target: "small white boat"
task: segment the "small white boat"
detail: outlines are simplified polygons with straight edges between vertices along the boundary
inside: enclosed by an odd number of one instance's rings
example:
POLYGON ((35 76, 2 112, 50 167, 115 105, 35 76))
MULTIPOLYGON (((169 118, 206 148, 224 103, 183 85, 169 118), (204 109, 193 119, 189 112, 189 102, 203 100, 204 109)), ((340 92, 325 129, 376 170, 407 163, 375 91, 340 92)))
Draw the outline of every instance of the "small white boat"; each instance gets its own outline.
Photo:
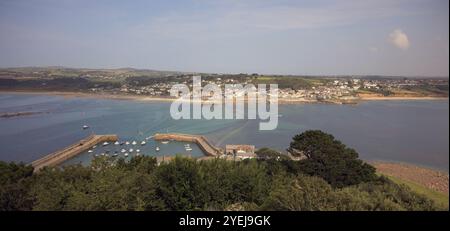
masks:
POLYGON ((159 151, 161 149, 158 147, 156 147, 156 151, 159 151))
POLYGON ((125 144, 128 145, 131 143, 127 141, 126 140, 125 144))
POLYGON ((109 143, 108 142, 104 142, 103 145, 103 146, 107 146, 109 143))
POLYGON ((114 153, 113 156, 113 157, 117 157, 118 155, 118 153, 114 153))
POLYGON ((99 155, 104 156, 105 156, 105 153, 102 153, 99 155))
POLYGON ((137 143, 138 142, 134 141, 133 140, 132 145, 136 145, 137 143))
POLYGON ((96 154, 95 153, 95 157, 98 157, 100 155, 96 154))
POLYGON ((127 151, 125 149, 121 149, 121 153, 125 153, 127 151))
POLYGON ((192 148, 188 147, 184 149, 187 151, 192 151, 192 148))
POLYGON ((95 145, 91 148, 94 149, 98 146, 96 145, 95 145))
POLYGON ((126 153, 124 155, 125 157, 129 157, 127 156, 130 154, 126 153))
POLYGON ((163 144, 168 144, 170 142, 167 140, 165 140, 160 142, 163 144))
POLYGON ((88 150, 88 153, 92 153, 94 151, 92 150, 88 150))
POLYGON ((83 129, 88 129, 90 127, 87 125, 83 125, 83 129))
POLYGON ((115 145, 119 145, 120 144, 117 140, 114 144, 115 145))
POLYGON ((140 151, 140 149, 138 149, 135 151, 139 153, 140 151))
POLYGON ((134 151, 131 147, 129 150, 130 153, 134 151))
POLYGON ((143 140, 141 143, 142 146, 146 144, 145 140, 144 142, 143 140))

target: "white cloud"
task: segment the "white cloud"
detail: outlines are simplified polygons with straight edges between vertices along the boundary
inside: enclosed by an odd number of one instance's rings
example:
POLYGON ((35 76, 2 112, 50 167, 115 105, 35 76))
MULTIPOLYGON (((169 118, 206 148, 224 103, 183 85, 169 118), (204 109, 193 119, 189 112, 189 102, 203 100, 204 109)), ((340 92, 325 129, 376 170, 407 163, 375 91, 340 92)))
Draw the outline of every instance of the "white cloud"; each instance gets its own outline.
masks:
POLYGON ((396 30, 394 30, 389 36, 389 41, 394 45, 399 48, 403 50, 407 50, 410 46, 410 43, 408 37, 402 30, 398 29, 396 30))

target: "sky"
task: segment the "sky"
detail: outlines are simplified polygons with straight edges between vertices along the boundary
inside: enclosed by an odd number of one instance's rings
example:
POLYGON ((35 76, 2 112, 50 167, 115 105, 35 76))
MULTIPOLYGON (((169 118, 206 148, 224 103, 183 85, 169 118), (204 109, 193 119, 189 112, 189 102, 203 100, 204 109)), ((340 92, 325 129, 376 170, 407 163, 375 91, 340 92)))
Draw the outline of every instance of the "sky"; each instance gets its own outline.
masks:
POLYGON ((161 1, 69 0, 0 0, 0 67, 39 66, 58 66, 92 68, 118 68, 127 67, 149 69, 197 72, 231 73, 290 74, 297 75, 378 75, 401 76, 449 76, 449 0, 290 0, 181 0, 161 1))

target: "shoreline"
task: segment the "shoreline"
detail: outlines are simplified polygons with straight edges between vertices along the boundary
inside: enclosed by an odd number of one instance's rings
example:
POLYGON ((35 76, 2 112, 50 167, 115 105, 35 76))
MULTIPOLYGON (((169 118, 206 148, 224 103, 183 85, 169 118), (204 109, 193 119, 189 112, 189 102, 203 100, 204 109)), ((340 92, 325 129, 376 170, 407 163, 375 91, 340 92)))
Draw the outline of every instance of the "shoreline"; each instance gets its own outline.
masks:
POLYGON ((399 101, 406 100, 404 101, 411 100, 411 101, 418 100, 447 100, 450 98, 446 97, 440 97, 426 96, 422 97, 412 96, 396 96, 392 97, 363 97, 359 100, 364 101, 385 101, 383 100, 389 101, 393 101, 397 100, 399 101))
MULTIPOLYGON (((163 97, 157 97, 137 95, 113 94, 107 93, 103 94, 83 92, 55 91, 22 90, 6 90, 0 89, 0 93, 20 94, 41 95, 48 95, 61 96, 69 98, 83 97, 84 98, 108 99, 121 100, 147 101, 162 102, 172 102, 176 100, 175 98, 163 97)), ((336 104, 341 105, 348 104, 353 105, 357 104, 361 102, 370 101, 404 101, 437 100, 448 100, 448 97, 434 97, 432 96, 416 97, 417 96, 411 97, 400 96, 396 97, 389 97, 376 96, 372 97, 361 97, 360 99, 349 101, 326 101, 291 99, 282 99, 278 98, 279 104, 336 104)))

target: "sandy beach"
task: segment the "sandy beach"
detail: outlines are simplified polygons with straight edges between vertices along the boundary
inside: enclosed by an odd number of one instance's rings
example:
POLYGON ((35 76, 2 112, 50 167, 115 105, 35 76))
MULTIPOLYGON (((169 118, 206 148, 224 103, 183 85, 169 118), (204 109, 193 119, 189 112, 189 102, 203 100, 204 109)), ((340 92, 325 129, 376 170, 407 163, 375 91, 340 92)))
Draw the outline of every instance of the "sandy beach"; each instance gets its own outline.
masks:
MULTIPOLYGON (((67 98, 78 97, 105 99, 127 100, 148 101, 171 102, 176 100, 175 98, 167 97, 159 97, 139 95, 114 94, 106 93, 71 92, 54 91, 22 90, 6 90, 0 89, 0 93, 26 94, 47 95, 53 95, 62 96, 67 98)), ((299 99, 287 99, 279 98, 278 101, 279 104, 313 104, 317 103, 324 104, 357 104, 358 102, 371 101, 380 101, 387 100, 392 101, 399 100, 397 101, 412 100, 448 100, 448 97, 435 97, 427 96, 421 97, 413 96, 415 97, 405 96, 384 97, 382 96, 364 96, 356 100, 350 101, 322 101, 299 99)))
POLYGON ((412 96, 399 96, 387 97, 379 96, 376 96, 372 97, 361 97, 360 101, 374 101, 393 100, 434 100, 445 100, 449 98, 447 97, 436 97, 426 96, 422 97, 412 96))

